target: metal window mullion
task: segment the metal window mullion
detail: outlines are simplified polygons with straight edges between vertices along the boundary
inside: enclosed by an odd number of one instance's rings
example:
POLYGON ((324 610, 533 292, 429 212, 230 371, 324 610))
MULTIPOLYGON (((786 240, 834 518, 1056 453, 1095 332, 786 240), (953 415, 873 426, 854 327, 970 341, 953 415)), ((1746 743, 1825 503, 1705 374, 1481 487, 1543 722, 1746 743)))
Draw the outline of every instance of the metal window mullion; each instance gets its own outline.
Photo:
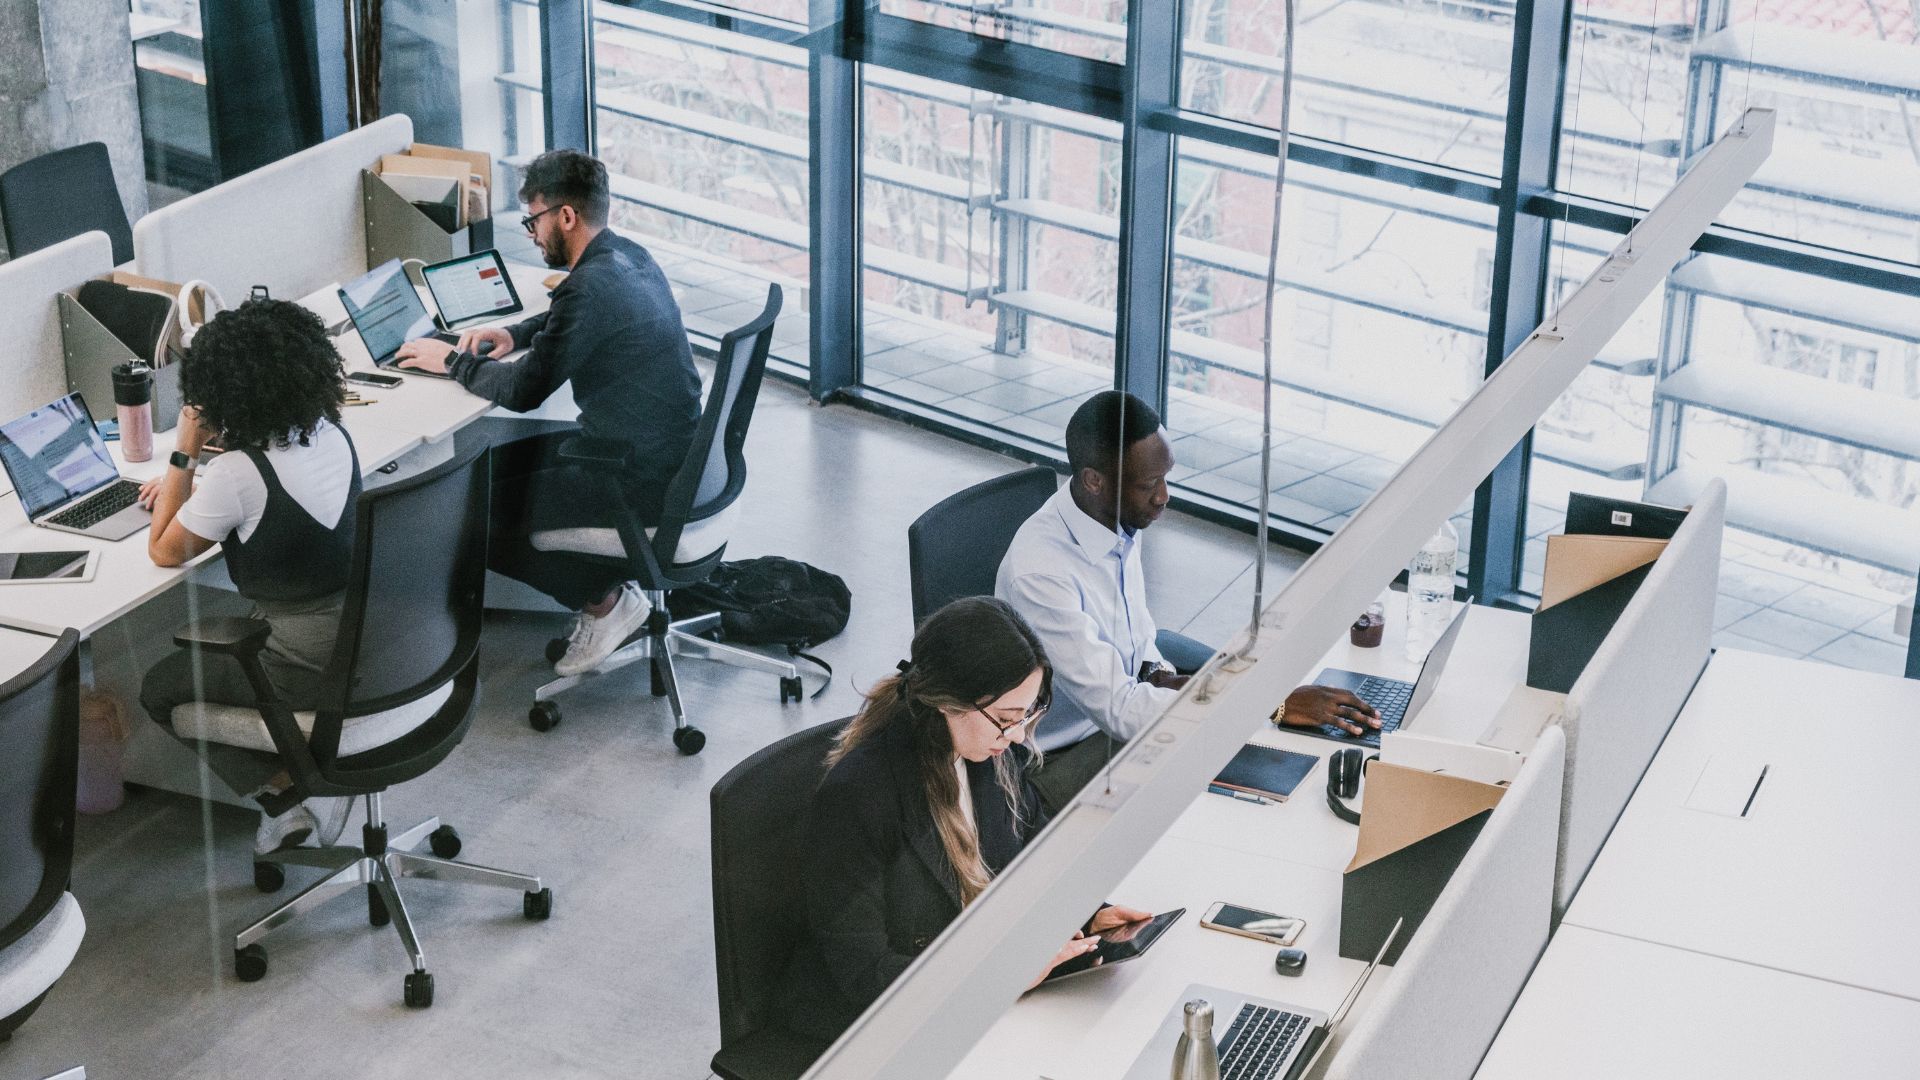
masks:
POLYGON ((591 153, 596 151, 591 89, 592 69, 592 36, 589 23, 591 0, 539 0, 539 7, 543 121, 548 149, 575 149, 591 153))
POLYGON ((1169 290, 1174 206, 1174 136, 1150 124, 1149 118, 1176 105, 1181 46, 1180 21, 1182 4, 1170 1, 1158 3, 1135 2, 1128 6, 1126 73, 1122 103, 1123 132, 1119 218, 1115 385, 1148 402, 1164 416, 1167 408, 1167 365, 1171 299, 1169 290))
MULTIPOLYGON (((1514 45, 1502 174, 1497 209, 1497 237, 1490 298, 1486 371, 1490 375, 1541 321, 1550 302, 1548 272, 1552 236, 1550 220, 1527 213, 1523 207, 1529 193, 1550 190, 1554 183, 1568 47, 1570 0, 1518 0, 1514 12, 1514 45)), ((1475 490, 1467 587, 1472 594, 1490 601, 1519 592, 1523 569, 1529 472, 1532 452, 1531 431, 1496 466, 1475 490)))
MULTIPOLYGON (((836 49, 815 47, 809 51, 809 342, 810 346, 809 393, 815 400, 825 401, 858 382, 861 360, 861 283, 864 260, 861 237, 862 99, 860 65, 836 49)), ((813 0, 811 25, 831 27, 840 20, 839 0, 813 0)), ((831 38, 846 31, 845 23, 823 34, 831 38)), ((849 4, 857 17, 858 0, 849 4)))

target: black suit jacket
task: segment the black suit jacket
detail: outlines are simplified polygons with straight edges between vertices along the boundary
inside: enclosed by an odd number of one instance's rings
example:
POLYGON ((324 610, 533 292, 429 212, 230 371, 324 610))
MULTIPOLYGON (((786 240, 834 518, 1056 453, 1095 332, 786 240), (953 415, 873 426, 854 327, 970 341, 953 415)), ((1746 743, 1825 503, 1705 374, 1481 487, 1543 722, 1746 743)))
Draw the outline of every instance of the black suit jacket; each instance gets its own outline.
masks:
MULTIPOLYGON (((803 935, 788 970, 781 1002, 783 1024, 793 1031, 827 1040, 836 1039, 961 911, 960 888, 935 829, 909 734, 897 725, 856 748, 829 771, 815 797, 809 815, 803 935)), ((967 766, 983 860, 992 874, 1001 872, 1046 822, 1036 792, 1021 772, 1022 815, 1017 821, 990 761, 967 766)), ((1010 750, 1024 767, 1027 751, 1017 745, 1010 750)))

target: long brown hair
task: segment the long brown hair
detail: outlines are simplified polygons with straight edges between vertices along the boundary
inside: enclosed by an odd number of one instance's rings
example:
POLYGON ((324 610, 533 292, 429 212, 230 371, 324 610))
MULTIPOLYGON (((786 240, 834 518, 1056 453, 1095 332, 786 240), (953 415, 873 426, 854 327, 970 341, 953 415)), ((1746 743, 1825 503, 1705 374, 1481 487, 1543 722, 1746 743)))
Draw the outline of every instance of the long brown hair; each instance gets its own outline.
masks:
MULTIPOLYGON (((916 749, 920 775, 937 832, 958 880, 964 905, 985 889, 992 878, 980 854, 978 837, 959 806, 959 777, 954 767, 955 749, 942 707, 966 710, 981 708, 1021 684, 1037 669, 1042 672, 1041 699, 1049 693, 1052 670, 1039 641, 1025 621, 1007 603, 981 596, 957 599, 923 621, 913 639, 910 656, 899 674, 879 680, 867 693, 863 707, 838 738, 826 761, 830 768, 859 745, 894 725, 906 725, 916 749)), ((994 759, 996 777, 1018 822, 1022 817, 1019 766, 1010 752, 994 759)))

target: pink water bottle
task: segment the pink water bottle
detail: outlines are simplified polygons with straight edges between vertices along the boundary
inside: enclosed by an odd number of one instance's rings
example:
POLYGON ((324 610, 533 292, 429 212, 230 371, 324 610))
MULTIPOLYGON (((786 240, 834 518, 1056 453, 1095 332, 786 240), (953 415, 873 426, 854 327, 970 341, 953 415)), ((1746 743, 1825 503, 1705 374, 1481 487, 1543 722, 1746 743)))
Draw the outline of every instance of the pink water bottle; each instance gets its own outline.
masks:
POLYGON ((123 459, 131 464, 151 460, 153 447, 153 372, 145 362, 134 360, 115 366, 111 372, 119 427, 123 459))

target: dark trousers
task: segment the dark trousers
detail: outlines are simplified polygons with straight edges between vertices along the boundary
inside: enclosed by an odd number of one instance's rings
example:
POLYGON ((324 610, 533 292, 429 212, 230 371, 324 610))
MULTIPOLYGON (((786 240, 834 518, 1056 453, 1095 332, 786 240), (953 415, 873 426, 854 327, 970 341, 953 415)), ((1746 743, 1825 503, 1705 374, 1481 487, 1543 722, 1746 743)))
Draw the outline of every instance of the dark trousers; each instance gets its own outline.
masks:
POLYGON ((559 447, 574 431, 549 432, 494 445, 489 568, 534 587, 575 612, 597 602, 633 575, 629 569, 603 559, 536 549, 530 539, 535 532, 573 528, 610 528, 616 526, 618 491, 648 526, 659 521, 667 483, 632 480, 623 484, 606 470, 560 460, 559 447))
MULTIPOLYGON (((183 743, 200 752, 209 769, 239 795, 249 795, 273 779, 285 767, 278 755, 229 745, 201 741, 183 735, 172 726, 174 708, 198 702, 254 708, 259 699, 237 658, 184 647, 154 665, 143 679, 140 696, 143 708, 154 721, 183 743)), ((320 683, 320 673, 281 664, 271 664, 263 657, 269 680, 282 698, 298 709, 311 707, 308 700, 320 683)))

